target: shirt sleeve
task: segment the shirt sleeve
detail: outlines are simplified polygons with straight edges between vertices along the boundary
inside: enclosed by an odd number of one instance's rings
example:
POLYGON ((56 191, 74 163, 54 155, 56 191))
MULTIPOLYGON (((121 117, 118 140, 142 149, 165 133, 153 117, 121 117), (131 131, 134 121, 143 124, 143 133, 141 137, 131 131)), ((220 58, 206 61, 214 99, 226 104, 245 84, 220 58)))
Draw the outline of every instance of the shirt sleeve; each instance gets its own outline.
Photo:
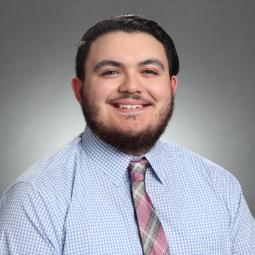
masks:
POLYGON ((254 255, 255 253, 255 222, 253 217, 246 202, 241 190, 240 185, 237 186, 239 186, 238 193, 238 203, 235 203, 235 214, 232 223, 231 232, 232 244, 232 254, 235 255, 254 255))
POLYGON ((30 184, 23 182, 14 185, 5 192, 2 198, 0 206, 0 254, 4 255, 43 254, 48 255, 61 254, 57 252, 57 246, 58 242, 54 228, 54 223, 47 208, 47 204, 44 199, 30 184))

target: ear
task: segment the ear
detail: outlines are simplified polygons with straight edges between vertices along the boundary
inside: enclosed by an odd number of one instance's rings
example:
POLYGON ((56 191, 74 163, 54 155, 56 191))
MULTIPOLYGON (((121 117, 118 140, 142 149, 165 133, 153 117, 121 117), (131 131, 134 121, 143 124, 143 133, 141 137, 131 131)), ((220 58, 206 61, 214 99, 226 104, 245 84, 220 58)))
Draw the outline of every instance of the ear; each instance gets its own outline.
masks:
POLYGON ((72 88, 73 91, 76 98, 79 103, 81 103, 82 96, 81 93, 82 82, 79 78, 75 77, 76 78, 73 78, 71 82, 72 88))
POLYGON ((171 84, 171 89, 173 93, 174 94, 175 94, 177 87, 177 77, 174 75, 173 74, 170 78, 170 84, 171 82, 170 86, 171 84))

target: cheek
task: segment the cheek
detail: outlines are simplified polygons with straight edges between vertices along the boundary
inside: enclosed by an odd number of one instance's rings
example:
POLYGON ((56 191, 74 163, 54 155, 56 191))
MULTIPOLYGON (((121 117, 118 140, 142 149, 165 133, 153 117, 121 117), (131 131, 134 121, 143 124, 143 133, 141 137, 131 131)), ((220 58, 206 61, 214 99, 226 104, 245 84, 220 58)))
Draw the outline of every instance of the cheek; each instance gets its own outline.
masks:
POLYGON ((101 86, 97 86, 97 84, 93 84, 93 87, 91 87, 88 89, 86 91, 86 88, 84 92, 87 96, 87 98, 95 104, 102 104, 106 102, 110 92, 106 88, 101 86))
MULTIPOLYGON (((87 92, 87 94, 91 97, 89 98, 94 100, 96 104, 102 104, 107 102, 112 96, 116 90, 116 87, 114 83, 108 80, 106 81, 99 80, 95 78, 91 80, 90 80, 87 92)), ((85 92, 86 94, 86 91, 85 92)))
POLYGON ((163 104, 167 102, 169 102, 170 99, 172 94, 171 87, 169 86, 159 86, 155 88, 152 92, 152 94, 155 99, 158 103, 163 103, 163 104))

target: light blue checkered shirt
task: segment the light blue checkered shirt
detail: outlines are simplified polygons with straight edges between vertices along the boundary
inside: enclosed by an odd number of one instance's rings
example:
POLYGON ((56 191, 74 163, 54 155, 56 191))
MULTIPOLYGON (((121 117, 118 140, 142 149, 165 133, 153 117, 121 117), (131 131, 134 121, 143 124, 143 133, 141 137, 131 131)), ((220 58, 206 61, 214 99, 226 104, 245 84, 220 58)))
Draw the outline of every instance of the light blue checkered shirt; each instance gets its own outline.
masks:
MULTIPOLYGON (((127 169, 132 156, 123 154, 95 137, 87 127, 85 132, 57 153, 41 161, 32 167, 11 186, 3 195, 0 210, 0 254, 48 255, 113 254, 141 255, 142 251, 131 199, 129 177, 127 169)), ((146 173, 146 188, 166 233, 171 255, 206 255, 255 254, 255 224, 241 191, 239 183, 232 175, 217 165, 179 146, 159 142, 145 155, 151 166, 146 173)))

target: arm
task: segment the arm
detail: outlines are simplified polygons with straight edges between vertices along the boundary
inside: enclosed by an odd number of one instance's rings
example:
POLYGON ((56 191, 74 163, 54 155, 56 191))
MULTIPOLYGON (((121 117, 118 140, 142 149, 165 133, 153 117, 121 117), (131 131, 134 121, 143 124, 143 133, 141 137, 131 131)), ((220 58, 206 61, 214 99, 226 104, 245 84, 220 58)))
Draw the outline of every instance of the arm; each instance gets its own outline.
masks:
POLYGON ((241 189, 239 189, 239 200, 238 198, 239 203, 235 205, 236 210, 236 213, 233 219, 232 224, 231 230, 232 246, 232 254, 235 255, 251 255, 255 254, 255 222, 253 217, 250 212, 247 204, 241 191, 241 189))
POLYGON ((0 209, 0 254, 4 255, 31 254, 46 254, 44 255, 59 254, 56 252, 57 240, 56 232, 54 229, 54 223, 47 208, 47 204, 43 197, 29 184, 24 182, 20 182, 8 189, 1 200, 0 209))

